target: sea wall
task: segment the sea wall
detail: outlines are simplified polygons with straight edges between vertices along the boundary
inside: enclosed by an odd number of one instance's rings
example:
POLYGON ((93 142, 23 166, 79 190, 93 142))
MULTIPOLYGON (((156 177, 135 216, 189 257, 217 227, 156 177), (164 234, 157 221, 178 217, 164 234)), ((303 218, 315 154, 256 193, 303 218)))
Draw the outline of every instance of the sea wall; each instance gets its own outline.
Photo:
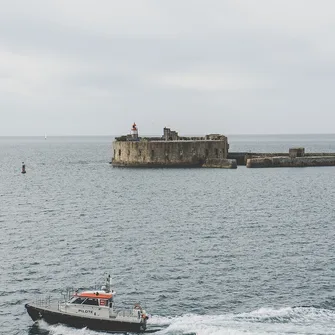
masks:
POLYGON ((234 159, 218 159, 212 158, 214 159, 206 159, 205 163, 201 166, 203 167, 214 168, 219 168, 236 169, 237 167, 237 161, 234 159))
POLYGON ((228 153, 228 145, 227 141, 219 140, 198 140, 192 141, 188 140, 166 141, 150 141, 140 140, 138 141, 113 141, 113 151, 114 155, 112 161, 112 166, 135 167, 203 167, 201 166, 211 167, 210 160, 215 160, 217 166, 222 159, 222 166, 223 167, 230 165, 225 161, 228 153), (204 164, 208 161, 208 165, 204 164))
POLYGON ((258 168, 281 167, 299 167, 330 166, 335 166, 335 156, 326 156, 321 155, 317 156, 292 157, 269 157, 251 158, 247 159, 246 166, 249 168, 258 168))
POLYGON ((253 158, 273 157, 282 156, 289 156, 289 154, 287 153, 264 153, 246 152, 229 152, 227 158, 230 159, 235 159, 237 163, 237 165, 244 166, 245 166, 248 159, 253 158))
MULTIPOLYGON (((263 153, 249 152, 228 152, 228 154, 227 158, 230 159, 235 159, 237 163, 238 166, 245 166, 247 162, 248 159, 264 158, 283 157, 290 157, 290 156, 289 152, 274 153, 274 152, 263 153)), ((303 157, 315 157, 319 158, 320 157, 335 156, 335 153, 305 153, 304 152, 303 157)))

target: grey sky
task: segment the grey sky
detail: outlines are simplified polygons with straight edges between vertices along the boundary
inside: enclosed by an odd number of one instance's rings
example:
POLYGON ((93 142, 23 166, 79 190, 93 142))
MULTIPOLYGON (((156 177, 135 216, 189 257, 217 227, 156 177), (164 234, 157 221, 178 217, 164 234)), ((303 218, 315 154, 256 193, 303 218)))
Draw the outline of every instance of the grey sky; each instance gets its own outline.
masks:
POLYGON ((90 0, 13 0, 0 2, 0 136, 19 135, 112 135, 128 132, 132 123, 136 120, 141 134, 159 134, 164 126, 169 126, 184 134, 222 133, 226 134, 263 133, 335 133, 335 118, 334 85, 335 79, 335 2, 331 0, 243 0, 90 0))

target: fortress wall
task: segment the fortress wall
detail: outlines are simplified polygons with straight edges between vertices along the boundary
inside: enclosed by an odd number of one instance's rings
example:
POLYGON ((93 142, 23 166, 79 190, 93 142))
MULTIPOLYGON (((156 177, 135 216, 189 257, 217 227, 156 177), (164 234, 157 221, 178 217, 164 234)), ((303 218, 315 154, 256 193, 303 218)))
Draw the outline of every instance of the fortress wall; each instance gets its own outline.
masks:
POLYGON ((207 159, 227 159, 228 149, 227 141, 211 140, 206 140, 202 141, 114 141, 113 144, 114 156, 111 163, 115 166, 202 166, 207 159))

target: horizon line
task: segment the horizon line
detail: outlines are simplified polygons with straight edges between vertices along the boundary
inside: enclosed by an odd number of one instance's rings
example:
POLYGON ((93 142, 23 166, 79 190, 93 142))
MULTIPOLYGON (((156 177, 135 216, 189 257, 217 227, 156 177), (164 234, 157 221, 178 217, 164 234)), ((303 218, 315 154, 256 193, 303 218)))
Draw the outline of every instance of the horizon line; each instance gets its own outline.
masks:
MULTIPOLYGON (((301 136, 306 135, 335 135, 335 133, 233 133, 229 134, 221 134, 228 137, 231 136, 288 136, 297 135, 301 136)), ((94 135, 90 134, 78 135, 79 134, 73 135, 67 134, 63 135, 55 134, 53 135, 48 135, 46 139, 50 137, 114 137, 125 136, 125 134, 103 135, 94 135)), ((0 138, 18 137, 21 138, 28 137, 41 138, 45 138, 45 135, 0 135, 0 138)), ((211 133, 207 134, 183 134, 180 136, 184 137, 187 136, 192 137, 210 135, 215 133, 211 133)), ((163 135, 151 134, 144 134, 138 137, 147 137, 151 136, 154 137, 161 136, 163 135)))

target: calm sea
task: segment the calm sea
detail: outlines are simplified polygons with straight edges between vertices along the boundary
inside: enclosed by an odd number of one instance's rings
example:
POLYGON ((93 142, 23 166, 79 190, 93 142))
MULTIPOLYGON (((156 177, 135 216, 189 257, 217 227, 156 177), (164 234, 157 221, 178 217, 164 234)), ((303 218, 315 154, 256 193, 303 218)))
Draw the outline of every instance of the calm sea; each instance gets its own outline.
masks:
MULTIPOLYGON (((237 170, 211 169, 128 169, 113 168, 109 163, 112 153, 112 137, 41 137, 37 138, 0 138, 0 334, 60 334, 69 335, 98 334, 86 329, 72 329, 62 325, 51 326, 43 322, 34 324, 25 311, 24 303, 50 295, 57 300, 66 287, 89 287, 98 283, 106 272, 111 272, 117 293, 116 302, 119 306, 140 302, 151 316, 148 329, 157 330, 156 335, 207 334, 335 334, 335 294, 334 290, 335 268, 335 167, 260 169, 248 169, 239 166, 237 170), (26 165, 27 174, 20 174, 22 160, 26 165)), ((229 136, 231 151, 287 151, 292 146, 304 146, 306 151, 335 152, 335 135, 292 135, 288 136, 229 136)))

